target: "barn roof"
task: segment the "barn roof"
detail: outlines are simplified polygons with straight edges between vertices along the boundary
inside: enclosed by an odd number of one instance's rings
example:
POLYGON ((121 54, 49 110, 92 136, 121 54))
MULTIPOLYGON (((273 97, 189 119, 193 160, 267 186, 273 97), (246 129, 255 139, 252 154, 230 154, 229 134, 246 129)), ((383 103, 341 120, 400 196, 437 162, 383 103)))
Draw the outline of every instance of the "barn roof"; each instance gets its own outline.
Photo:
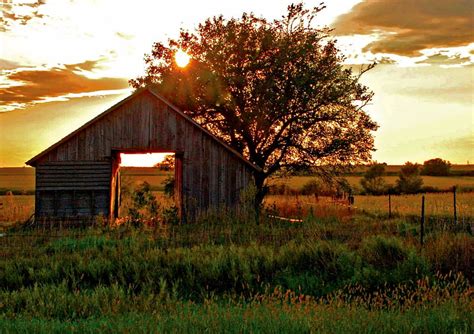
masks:
POLYGON ((108 109, 83 125, 40 153, 35 156, 26 162, 27 165, 34 166, 38 160, 82 131, 101 119, 108 114, 113 112, 121 106, 144 92, 149 92, 156 98, 164 103, 177 113, 187 121, 199 129, 230 152, 232 154, 249 166, 254 170, 261 171, 259 167, 250 162, 239 153, 224 142, 216 137, 211 133, 200 125, 190 117, 158 93, 149 88, 144 88, 138 90, 129 96, 108 109))

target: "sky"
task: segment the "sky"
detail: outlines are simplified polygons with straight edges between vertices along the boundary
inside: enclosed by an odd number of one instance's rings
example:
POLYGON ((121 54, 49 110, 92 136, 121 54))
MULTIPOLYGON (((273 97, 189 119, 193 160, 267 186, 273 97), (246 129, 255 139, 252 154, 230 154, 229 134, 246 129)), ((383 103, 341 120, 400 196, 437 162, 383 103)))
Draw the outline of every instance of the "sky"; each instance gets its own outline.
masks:
MULTIPOLYGON (((153 43, 177 37, 180 28, 192 30, 210 16, 239 17, 245 11, 270 19, 282 17, 290 0, 246 0, 225 2, 216 0, 189 1, 177 0, 169 2, 146 0, 125 1, 111 0, 0 0, 0 166, 23 166, 26 161, 131 93, 128 80, 144 74, 144 54, 150 51, 153 43)), ((474 163, 474 14, 474 0, 326 0, 326 8, 316 19, 315 24, 334 28, 332 33, 346 59, 345 64, 356 69, 375 61, 379 64, 360 78, 376 95, 366 110, 381 127, 374 133, 376 148, 373 160, 400 165, 408 161, 421 163, 436 156, 458 164, 474 163)), ((318 6, 319 1, 305 1, 306 7, 318 6)))

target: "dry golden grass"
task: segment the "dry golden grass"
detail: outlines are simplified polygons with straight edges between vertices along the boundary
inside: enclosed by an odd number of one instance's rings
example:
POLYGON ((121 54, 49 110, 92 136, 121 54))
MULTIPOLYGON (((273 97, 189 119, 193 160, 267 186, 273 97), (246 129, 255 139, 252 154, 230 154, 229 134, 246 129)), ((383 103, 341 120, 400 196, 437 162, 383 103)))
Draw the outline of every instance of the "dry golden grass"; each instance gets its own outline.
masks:
MULTIPOLYGON (((268 195, 265 200, 264 204, 270 211, 274 211, 284 217, 300 219, 310 214, 316 217, 330 217, 347 218, 352 216, 356 210, 379 214, 388 214, 388 196, 356 196, 354 205, 351 209, 345 201, 336 201, 329 197, 274 195, 268 195)), ((12 195, 10 196, 0 196, 0 226, 26 220, 34 211, 34 196, 26 195, 12 195)), ((453 193, 448 193, 425 194, 425 212, 427 216, 453 216, 453 193)), ((409 195, 392 196, 392 213, 402 215, 419 215, 421 211, 421 194, 409 195)), ((460 221, 474 219, 474 193, 457 193, 457 214, 460 221)), ((161 207, 169 207, 173 201, 161 192, 154 192, 161 207)), ((124 202, 122 213, 126 216, 126 209, 130 203, 124 202)))
POLYGON ((35 189, 35 168, 24 168, 22 167, 18 168, 14 167, 8 168, 0 168, 0 188, 11 190, 30 191, 35 189))
POLYGON ((265 198, 264 205, 271 212, 273 211, 279 215, 288 218, 302 219, 308 215, 319 218, 336 217, 344 220, 351 217, 354 213, 353 209, 346 205, 347 203, 343 201, 336 201, 329 197, 303 196, 279 195, 269 195, 265 198))
MULTIPOLYGON (((461 187, 461 188, 466 187, 474 188, 474 176, 454 176, 444 177, 426 176, 422 176, 424 186, 429 186, 441 189, 448 189, 454 186, 461 187)), ((286 178, 275 178, 270 180, 270 185, 284 184, 294 189, 300 189, 307 183, 316 180, 320 180, 315 176, 293 176, 286 178)), ((357 189, 361 188, 360 184, 361 176, 347 176, 345 177, 351 186, 357 189)), ((385 176, 384 179, 388 185, 395 185, 398 176, 385 176)))
POLYGON ((0 229, 2 226, 6 226, 19 221, 24 221, 28 219, 34 212, 34 195, 7 195, 5 196, 0 196, 0 229))
MULTIPOLYGON (((425 214, 428 216, 448 216, 453 215, 454 210, 453 193, 430 193, 425 195, 425 214)), ((407 195, 391 196, 392 212, 402 215, 419 215, 421 211, 421 194, 407 195)), ((355 196, 355 208, 374 213, 388 213, 388 196, 355 196)), ((459 219, 474 218, 474 193, 459 193, 456 195, 457 203, 456 208, 459 219)))

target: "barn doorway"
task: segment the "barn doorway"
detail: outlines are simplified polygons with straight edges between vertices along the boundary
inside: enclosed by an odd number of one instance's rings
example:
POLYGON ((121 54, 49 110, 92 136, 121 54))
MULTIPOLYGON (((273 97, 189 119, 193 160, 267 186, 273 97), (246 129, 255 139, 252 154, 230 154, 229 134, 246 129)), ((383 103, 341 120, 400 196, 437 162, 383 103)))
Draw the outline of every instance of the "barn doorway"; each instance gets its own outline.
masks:
POLYGON ((174 152, 149 152, 125 151, 116 151, 114 155, 114 164, 112 182, 112 191, 111 198, 113 217, 147 221, 153 219, 162 219, 164 215, 169 219, 175 211, 177 218, 181 217, 182 189, 181 190, 182 170, 181 155, 174 152))

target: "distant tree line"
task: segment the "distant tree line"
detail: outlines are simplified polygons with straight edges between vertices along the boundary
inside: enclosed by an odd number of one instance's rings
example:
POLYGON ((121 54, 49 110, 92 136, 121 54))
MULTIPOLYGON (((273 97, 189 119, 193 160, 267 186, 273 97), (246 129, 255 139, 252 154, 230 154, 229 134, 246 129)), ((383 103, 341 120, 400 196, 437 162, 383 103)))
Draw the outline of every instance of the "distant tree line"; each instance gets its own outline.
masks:
POLYGON ((406 162, 401 168, 398 174, 398 178, 395 185, 388 185, 384 178, 385 174, 386 163, 375 163, 371 165, 364 175, 360 182, 364 194, 379 195, 390 193, 395 194, 412 194, 422 192, 434 192, 439 190, 433 187, 423 187, 423 182, 422 175, 431 176, 450 176, 451 162, 439 158, 435 158, 426 161, 421 165, 416 163, 406 162))

